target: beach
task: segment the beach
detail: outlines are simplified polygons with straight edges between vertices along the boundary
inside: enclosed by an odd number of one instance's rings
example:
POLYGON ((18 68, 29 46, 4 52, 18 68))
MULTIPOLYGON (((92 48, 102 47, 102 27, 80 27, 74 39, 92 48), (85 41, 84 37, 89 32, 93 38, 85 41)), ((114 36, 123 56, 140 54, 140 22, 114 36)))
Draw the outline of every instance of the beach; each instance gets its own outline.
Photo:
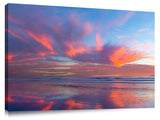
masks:
POLYGON ((66 78, 60 79, 60 78, 26 79, 25 80, 19 79, 12 79, 8 80, 7 86, 8 90, 6 93, 6 109, 9 111, 23 111, 46 110, 58 110, 93 109, 99 109, 132 108, 154 108, 154 76, 149 77, 127 78, 82 78, 74 79, 76 78, 69 79, 71 78, 66 78))

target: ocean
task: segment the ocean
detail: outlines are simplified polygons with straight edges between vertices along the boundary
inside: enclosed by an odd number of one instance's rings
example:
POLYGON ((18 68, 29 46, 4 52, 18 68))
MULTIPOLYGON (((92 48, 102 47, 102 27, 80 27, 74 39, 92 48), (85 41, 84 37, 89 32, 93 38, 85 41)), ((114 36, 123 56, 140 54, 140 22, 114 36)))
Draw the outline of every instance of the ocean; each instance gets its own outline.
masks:
POLYGON ((133 108, 154 108, 154 75, 149 77, 124 78, 103 77, 85 78, 50 78, 28 79, 10 79, 6 80, 6 95, 6 102, 5 106, 8 111, 19 111, 52 110, 65 110, 88 109, 110 109, 133 108))

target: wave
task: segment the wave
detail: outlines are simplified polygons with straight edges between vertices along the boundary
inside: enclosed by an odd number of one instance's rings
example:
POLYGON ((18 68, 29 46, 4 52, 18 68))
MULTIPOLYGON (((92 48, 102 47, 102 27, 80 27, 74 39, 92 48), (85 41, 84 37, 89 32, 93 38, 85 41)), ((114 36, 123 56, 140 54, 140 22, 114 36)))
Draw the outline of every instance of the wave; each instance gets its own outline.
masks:
POLYGON ((29 79, 7 79, 5 80, 14 81, 47 81, 62 82, 78 82, 93 83, 131 83, 135 84, 133 83, 144 84, 153 84, 154 82, 154 76, 149 76, 151 77, 136 77, 128 78, 130 77, 126 78, 122 77, 123 78, 106 77, 102 77, 86 78, 45 78, 29 79))

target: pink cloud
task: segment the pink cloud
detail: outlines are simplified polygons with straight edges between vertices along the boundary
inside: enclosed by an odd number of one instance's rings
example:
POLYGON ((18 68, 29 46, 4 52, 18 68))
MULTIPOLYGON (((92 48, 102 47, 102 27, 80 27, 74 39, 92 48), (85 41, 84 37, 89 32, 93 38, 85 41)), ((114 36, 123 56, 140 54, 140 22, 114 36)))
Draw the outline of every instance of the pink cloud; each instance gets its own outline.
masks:
POLYGON ((149 28, 141 28, 143 29, 139 29, 138 32, 149 31, 149 28))
POLYGON ((117 22, 117 25, 121 25, 120 26, 125 24, 135 13, 134 11, 128 11, 122 19, 117 22))
POLYGON ((118 39, 128 38, 130 36, 117 36, 118 39))
POLYGON ((135 13, 134 11, 128 11, 130 12, 126 12, 126 13, 123 17, 121 14, 116 18, 107 24, 107 29, 109 29, 116 26, 121 26, 125 24, 135 13))
POLYGON ((103 44, 101 39, 100 34, 97 33, 96 36, 96 51, 102 51, 103 49, 103 44))
POLYGON ((72 13, 69 15, 69 19, 72 25, 77 26, 81 25, 80 24, 80 22, 78 18, 79 18, 77 14, 76 13, 72 13))
POLYGON ((143 44, 139 44, 135 45, 130 48, 132 50, 140 50, 138 49, 146 51, 146 47, 148 51, 149 50, 153 50, 154 48, 154 44, 151 42, 150 42, 143 44))
POLYGON ((88 33, 92 32, 92 27, 90 23, 88 22, 86 22, 83 27, 83 30, 84 34, 90 34, 88 33))

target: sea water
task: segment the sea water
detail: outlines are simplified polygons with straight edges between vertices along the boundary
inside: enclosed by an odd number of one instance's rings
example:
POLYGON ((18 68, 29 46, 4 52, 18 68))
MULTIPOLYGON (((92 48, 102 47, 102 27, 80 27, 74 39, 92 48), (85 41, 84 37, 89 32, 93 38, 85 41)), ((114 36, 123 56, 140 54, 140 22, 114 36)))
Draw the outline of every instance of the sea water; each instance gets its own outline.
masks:
POLYGON ((8 79, 6 83, 6 109, 9 111, 16 111, 51 110, 62 110, 85 109, 105 109, 128 108, 154 108, 154 76, 150 77, 125 78, 100 77, 90 78, 51 78, 29 79, 8 79))

